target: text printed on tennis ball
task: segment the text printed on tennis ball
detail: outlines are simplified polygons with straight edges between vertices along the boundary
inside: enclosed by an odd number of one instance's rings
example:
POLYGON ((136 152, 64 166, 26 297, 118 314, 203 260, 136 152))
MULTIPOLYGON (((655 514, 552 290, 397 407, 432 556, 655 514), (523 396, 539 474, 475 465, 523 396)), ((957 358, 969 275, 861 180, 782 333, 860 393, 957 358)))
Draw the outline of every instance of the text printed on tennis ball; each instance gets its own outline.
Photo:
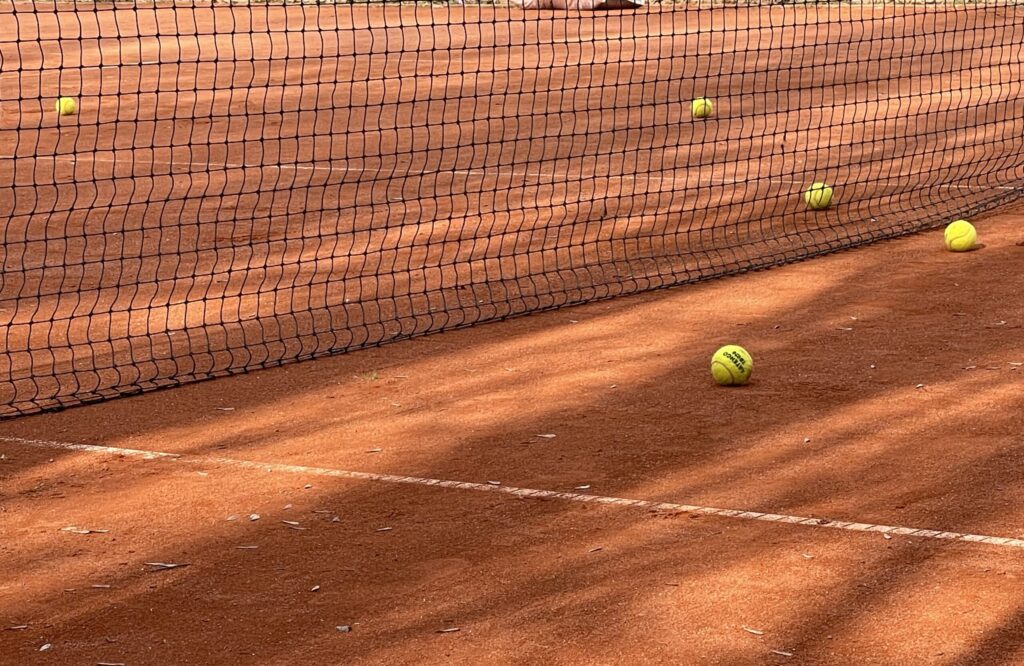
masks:
POLYGON ((733 351, 729 351, 722 354, 728 359, 742 372, 745 368, 745 360, 742 355, 733 351))

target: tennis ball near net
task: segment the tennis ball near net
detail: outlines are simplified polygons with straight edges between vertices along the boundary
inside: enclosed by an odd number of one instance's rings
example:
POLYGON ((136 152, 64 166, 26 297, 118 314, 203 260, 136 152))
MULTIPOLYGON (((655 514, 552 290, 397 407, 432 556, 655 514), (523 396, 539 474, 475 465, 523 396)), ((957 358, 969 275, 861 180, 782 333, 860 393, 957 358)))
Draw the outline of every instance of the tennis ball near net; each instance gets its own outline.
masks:
POLYGON ((808 207, 814 210, 822 210, 827 208, 831 205, 833 197, 833 188, 825 183, 819 182, 815 182, 804 192, 804 200, 808 207))
POLYGON ((753 367, 753 360, 750 354, 744 348, 737 345, 726 345, 717 350, 713 356, 711 363, 711 373, 717 384, 725 386, 746 384, 750 377, 753 367))
POLYGON ((945 246, 949 251, 958 252, 968 251, 974 248, 977 240, 977 233, 975 227, 968 220, 959 219, 949 224, 946 228, 944 234, 944 240, 945 246))
POLYGON ((75 114, 77 110, 77 103, 73 98, 67 97, 60 97, 57 101, 55 107, 58 114, 62 116, 67 116, 75 114))
POLYGON ((691 110, 693 118, 702 119, 707 118, 711 116, 713 112, 713 104, 711 100, 704 97, 694 99, 691 103, 691 110))

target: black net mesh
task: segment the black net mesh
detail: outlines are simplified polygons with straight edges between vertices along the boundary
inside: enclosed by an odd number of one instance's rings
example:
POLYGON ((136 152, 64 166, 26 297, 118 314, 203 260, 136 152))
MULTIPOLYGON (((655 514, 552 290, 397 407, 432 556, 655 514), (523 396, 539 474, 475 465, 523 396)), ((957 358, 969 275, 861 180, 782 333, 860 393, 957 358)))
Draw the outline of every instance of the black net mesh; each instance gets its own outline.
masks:
POLYGON ((495 5, 403 3, 2 3, 0 7, 0 415, 13 415, 278 364, 523 313, 768 266, 944 223, 1012 199, 1024 178, 1024 10, 1012 3, 882 4, 661 4, 618 10, 539 10, 495 5), (835 195, 829 209, 810 210, 802 194, 814 182, 828 183, 835 195), (707 118, 693 118, 692 100, 706 97, 714 108, 707 118), (59 115, 59 97, 70 98, 75 112, 59 115))

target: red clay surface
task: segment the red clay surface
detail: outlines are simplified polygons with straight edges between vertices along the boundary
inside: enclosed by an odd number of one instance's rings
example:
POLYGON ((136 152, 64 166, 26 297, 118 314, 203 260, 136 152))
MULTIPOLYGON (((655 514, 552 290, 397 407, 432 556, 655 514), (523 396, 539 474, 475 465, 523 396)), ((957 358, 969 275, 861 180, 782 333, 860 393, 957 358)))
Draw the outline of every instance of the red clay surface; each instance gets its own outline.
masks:
POLYGON ((589 493, 1014 537, 1024 536, 1022 388, 1024 384, 1024 312, 1019 295, 1024 215, 1012 210, 978 223, 984 249, 960 255, 942 251, 940 232, 930 232, 783 268, 572 308, 320 360, 0 424, 0 661, 4 664, 612 663, 809 664, 1010 664, 1024 661, 1024 560, 1020 549, 651 511, 255 470, 205 462, 209 456, 409 475, 589 493), (708 359, 718 344, 743 343, 756 357, 753 382, 738 390, 715 387, 709 378, 708 359), (186 454, 183 460, 147 460, 28 446, 10 438, 46 439, 186 454), (152 572, 146 562, 189 563, 186 568, 152 572), (109 531, 76 535, 67 526, 109 531))
POLYGON ((4 278, 0 285, 0 374, 0 415, 257 367, 528 311, 770 264, 944 221, 990 204, 1024 181, 1019 137, 1024 133, 1024 9, 1018 7, 776 6, 699 9, 681 6, 608 13, 525 12, 509 8, 322 4, 125 7, 118 4, 0 2, 0 213, 4 278), (836 208, 807 212, 800 193, 818 179, 836 185, 836 208), (716 102, 714 117, 696 123, 688 113, 691 99, 706 95, 716 102), (59 119, 51 109, 59 94, 79 100, 79 114, 59 119))

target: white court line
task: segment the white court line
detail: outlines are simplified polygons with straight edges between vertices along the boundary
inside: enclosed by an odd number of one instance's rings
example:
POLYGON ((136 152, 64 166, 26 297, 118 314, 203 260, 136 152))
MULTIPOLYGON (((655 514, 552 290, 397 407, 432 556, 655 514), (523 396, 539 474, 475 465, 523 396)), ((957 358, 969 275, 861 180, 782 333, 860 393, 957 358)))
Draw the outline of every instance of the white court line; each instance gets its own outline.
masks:
MULTIPOLYGON (((0 159, 45 160, 65 161, 75 163, 88 161, 104 164, 147 165, 182 168, 203 173, 213 170, 240 169, 272 169, 314 173, 327 172, 377 173, 386 176, 402 177, 453 174, 472 176, 547 178, 553 182, 556 174, 542 172, 466 169, 423 171, 406 171, 350 167, 339 167, 311 164, 257 164, 235 163, 207 164, 187 161, 149 162, 142 160, 134 163, 126 159, 115 159, 86 154, 82 155, 54 155, 28 156, 0 155, 0 159)), ((654 173, 624 173, 601 176, 602 179, 638 179, 677 182, 684 187, 698 187, 704 184, 727 185, 762 181, 772 183, 803 186, 809 183, 801 180, 754 175, 750 178, 704 178, 694 185, 688 178, 654 173)), ((1013 191, 1024 189, 1016 186, 945 184, 919 184, 914 187, 930 189, 948 189, 972 191, 986 191, 990 190, 1013 191)), ((161 173, 156 175, 186 175, 161 173)))
POLYGON ((0 436, 0 441, 42 448, 140 458, 146 460, 162 459, 173 460, 195 465, 218 465, 269 472, 300 474, 383 483, 423 486, 504 494, 523 498, 552 499, 578 503, 587 503, 701 514, 735 519, 797 525, 857 532, 874 532, 936 540, 987 544, 1018 549, 1024 548, 1024 539, 848 521, 675 503, 556 491, 409 476, 352 471, 318 467, 249 461, 222 457, 199 456, 67 442, 0 436))

